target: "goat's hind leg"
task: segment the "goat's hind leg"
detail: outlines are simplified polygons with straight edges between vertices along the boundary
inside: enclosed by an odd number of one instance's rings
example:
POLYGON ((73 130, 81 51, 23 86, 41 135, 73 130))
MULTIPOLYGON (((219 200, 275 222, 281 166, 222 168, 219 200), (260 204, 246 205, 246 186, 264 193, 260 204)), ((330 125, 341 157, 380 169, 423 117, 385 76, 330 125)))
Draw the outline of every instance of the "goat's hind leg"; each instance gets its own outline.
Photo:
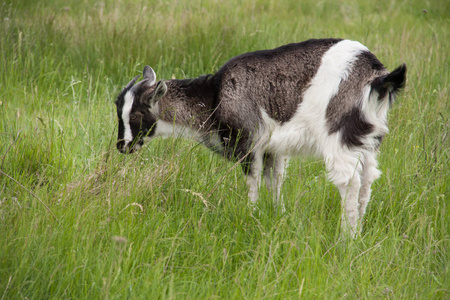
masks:
POLYGON ((367 206, 370 200, 371 192, 371 186, 374 180, 376 180, 380 176, 381 172, 377 168, 376 153, 368 153, 364 155, 364 160, 361 177, 362 182, 361 183, 361 187, 359 195, 359 217, 361 221, 362 221, 366 211, 367 206))
POLYGON ((340 153, 331 157, 329 156, 326 162, 330 180, 337 186, 341 196, 341 205, 342 209, 341 218, 341 227, 344 234, 349 234, 353 237, 355 237, 359 230, 359 219, 358 202, 361 185, 361 172, 362 164, 359 156, 352 153, 340 153))

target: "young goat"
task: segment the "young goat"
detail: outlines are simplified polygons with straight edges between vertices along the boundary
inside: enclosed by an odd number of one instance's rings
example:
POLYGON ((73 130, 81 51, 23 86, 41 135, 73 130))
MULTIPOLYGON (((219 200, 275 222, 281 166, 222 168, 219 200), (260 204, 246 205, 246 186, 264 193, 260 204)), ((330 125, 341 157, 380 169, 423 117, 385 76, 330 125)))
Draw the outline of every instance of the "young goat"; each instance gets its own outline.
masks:
POLYGON ((138 76, 128 83, 118 97, 116 103, 119 122, 117 149, 123 153, 133 152, 141 147, 145 139, 183 134, 202 142, 210 148, 226 157, 240 162, 247 177, 250 202, 255 203, 258 198, 258 191, 263 173, 269 190, 273 192, 278 205, 280 201, 280 190, 288 157, 298 155, 314 155, 324 158, 330 180, 338 187, 342 200, 342 218, 341 223, 343 230, 353 236, 358 233, 370 196, 372 182, 381 175, 377 168, 376 154, 382 140, 387 131, 387 113, 395 94, 404 87, 406 76, 406 66, 402 65, 389 74, 381 62, 363 45, 355 41, 334 39, 321 39, 286 45, 275 49, 246 53, 232 58, 213 75, 200 76, 196 79, 156 81, 156 75, 151 67, 145 66, 143 73, 143 80, 137 83, 138 76))

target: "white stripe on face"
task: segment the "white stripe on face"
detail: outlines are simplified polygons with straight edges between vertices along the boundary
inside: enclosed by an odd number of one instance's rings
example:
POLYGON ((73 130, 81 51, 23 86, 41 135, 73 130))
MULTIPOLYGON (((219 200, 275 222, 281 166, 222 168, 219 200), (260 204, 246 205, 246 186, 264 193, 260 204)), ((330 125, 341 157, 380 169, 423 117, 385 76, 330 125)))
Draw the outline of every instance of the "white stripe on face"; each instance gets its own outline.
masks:
POLYGON ((125 141, 124 148, 133 140, 133 138, 132 133, 130 125, 130 115, 132 108, 134 100, 134 96, 132 92, 128 91, 125 96, 124 99, 125 100, 122 112, 122 118, 124 126, 124 143, 125 141))

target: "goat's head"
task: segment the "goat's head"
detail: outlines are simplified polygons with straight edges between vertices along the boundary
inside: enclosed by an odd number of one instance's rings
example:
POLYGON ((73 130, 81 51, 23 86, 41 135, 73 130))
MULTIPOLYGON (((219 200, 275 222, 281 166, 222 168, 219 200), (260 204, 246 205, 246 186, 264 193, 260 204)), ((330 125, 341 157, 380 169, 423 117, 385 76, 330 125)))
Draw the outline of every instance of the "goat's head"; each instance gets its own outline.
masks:
POLYGON ((166 84, 162 81, 156 82, 156 75, 151 67, 145 66, 143 73, 143 81, 136 83, 140 75, 136 76, 133 80, 129 82, 119 95, 115 102, 117 110, 118 122, 118 134, 117 149, 123 153, 130 153, 140 149, 144 142, 144 138, 154 136, 158 117, 158 100, 164 96, 167 90, 166 84))

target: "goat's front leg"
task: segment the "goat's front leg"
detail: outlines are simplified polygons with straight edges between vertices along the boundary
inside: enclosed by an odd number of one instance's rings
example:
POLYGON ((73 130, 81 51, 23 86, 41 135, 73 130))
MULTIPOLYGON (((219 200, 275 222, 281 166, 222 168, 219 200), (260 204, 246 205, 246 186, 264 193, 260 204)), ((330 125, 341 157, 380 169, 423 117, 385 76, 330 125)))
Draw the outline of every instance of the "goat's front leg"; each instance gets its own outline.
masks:
POLYGON ((261 176, 263 165, 263 154, 256 152, 249 155, 252 155, 250 165, 248 169, 247 176, 247 183, 249 190, 248 194, 252 205, 255 205, 258 199, 259 191, 261 180, 261 176))
POLYGON ((266 154, 264 158, 264 176, 267 189, 272 193, 277 207, 281 207, 282 212, 286 211, 281 195, 281 189, 284 179, 286 165, 288 162, 288 158, 283 156, 275 156, 271 154, 266 154))

